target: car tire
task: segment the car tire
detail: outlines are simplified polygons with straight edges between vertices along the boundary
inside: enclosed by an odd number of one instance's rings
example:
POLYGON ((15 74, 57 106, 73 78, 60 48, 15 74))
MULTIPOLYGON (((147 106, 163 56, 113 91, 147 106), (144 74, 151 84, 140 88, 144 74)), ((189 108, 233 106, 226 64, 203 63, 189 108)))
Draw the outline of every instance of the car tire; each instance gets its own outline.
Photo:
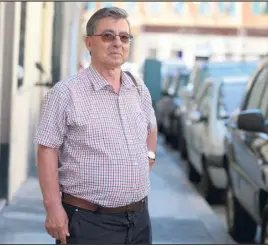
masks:
POLYGON ((188 178, 191 182, 196 183, 200 182, 200 176, 195 169, 190 161, 188 161, 187 166, 187 172, 188 178))
POLYGON ((201 189, 201 191, 204 197, 207 201, 208 203, 212 204, 216 204, 222 201, 222 194, 223 194, 222 190, 216 188, 213 184, 209 175, 208 169, 206 164, 206 160, 204 159, 202 160, 203 164, 203 173, 200 179, 200 181, 199 185, 201 189))
POLYGON ((158 129, 159 133, 163 133, 163 125, 160 123, 158 123, 158 129))
POLYGON ((179 143, 178 128, 179 128, 178 123, 178 121, 175 117, 174 120, 172 122, 173 126, 172 124, 172 134, 173 132, 172 140, 172 145, 174 149, 179 150, 179 143))
POLYGON ((181 157, 185 160, 189 159, 188 158, 187 148, 185 139, 183 139, 185 138, 181 136, 180 139, 180 145, 179 143, 180 149, 181 157))
POLYGON ((259 244, 268 244, 268 204, 267 204, 264 209, 263 212, 262 216, 261 231, 261 235, 259 244))
POLYGON ((240 204, 238 200, 235 198, 231 184, 228 181, 228 184, 226 194, 226 208, 227 224, 229 233, 238 243, 243 244, 250 244, 254 243, 254 241, 257 229, 257 224, 248 213, 240 204))

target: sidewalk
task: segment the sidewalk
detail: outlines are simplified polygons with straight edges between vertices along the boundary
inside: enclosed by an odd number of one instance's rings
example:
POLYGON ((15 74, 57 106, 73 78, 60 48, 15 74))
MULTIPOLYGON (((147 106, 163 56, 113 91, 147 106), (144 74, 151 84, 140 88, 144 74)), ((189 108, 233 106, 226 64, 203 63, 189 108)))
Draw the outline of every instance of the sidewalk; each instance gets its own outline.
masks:
MULTIPOLYGON (((195 190, 189 182, 180 168, 172 159, 168 154, 164 147, 160 144, 158 148, 158 152, 157 161, 151 174, 152 190, 149 196, 149 207, 151 215, 153 232, 153 244, 234 244, 225 231, 223 224, 204 199, 195 190)), ((54 240, 45 232, 44 225, 45 216, 41 198, 41 195, 37 179, 31 177, 20 190, 12 203, 0 212, 0 244, 54 244, 54 240)))
POLYGON ((158 148, 157 162, 151 175, 152 186, 152 190, 149 197, 150 215, 151 213, 153 232, 153 240, 155 244, 235 244, 235 243, 226 232, 226 230, 223 223, 200 194, 199 194, 188 180, 178 163, 175 162, 171 155, 167 153, 166 149, 160 144, 158 148))

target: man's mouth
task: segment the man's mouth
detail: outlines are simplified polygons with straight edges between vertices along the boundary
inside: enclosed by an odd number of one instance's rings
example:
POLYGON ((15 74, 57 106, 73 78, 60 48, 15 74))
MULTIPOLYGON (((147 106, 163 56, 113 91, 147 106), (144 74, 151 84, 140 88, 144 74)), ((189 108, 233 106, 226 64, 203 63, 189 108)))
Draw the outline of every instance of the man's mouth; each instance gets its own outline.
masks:
POLYGON ((109 54, 116 55, 120 55, 121 57, 121 54, 119 53, 113 52, 109 54))

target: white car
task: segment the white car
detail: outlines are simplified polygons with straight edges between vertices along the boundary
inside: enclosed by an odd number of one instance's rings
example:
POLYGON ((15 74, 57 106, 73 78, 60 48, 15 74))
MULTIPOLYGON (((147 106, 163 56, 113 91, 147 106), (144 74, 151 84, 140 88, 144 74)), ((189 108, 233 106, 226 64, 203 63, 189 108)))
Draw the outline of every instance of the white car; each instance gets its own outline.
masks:
POLYGON ((188 171, 189 179, 196 182, 200 181, 200 183, 204 197, 211 203, 216 202, 220 199, 222 192, 226 188, 227 180, 226 174, 223 165, 223 159, 225 154, 224 147, 224 138, 226 130, 225 125, 225 121, 229 116, 240 104, 244 94, 248 77, 237 77, 208 78, 200 88, 198 96, 186 122, 186 127, 185 131, 188 157, 188 171))

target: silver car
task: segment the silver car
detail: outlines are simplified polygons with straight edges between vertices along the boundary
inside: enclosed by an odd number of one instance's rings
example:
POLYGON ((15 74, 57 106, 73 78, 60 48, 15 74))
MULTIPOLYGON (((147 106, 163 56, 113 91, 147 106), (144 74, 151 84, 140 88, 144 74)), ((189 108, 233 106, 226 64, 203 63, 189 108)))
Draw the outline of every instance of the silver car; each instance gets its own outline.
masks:
POLYGON ((189 178, 193 181, 199 181, 205 198, 210 202, 218 202, 222 192, 219 192, 226 188, 227 181, 226 174, 223 164, 224 151, 225 121, 234 110, 240 105, 245 89, 246 83, 249 77, 240 77, 237 76, 233 77, 211 78, 206 79, 200 90, 198 97, 190 112, 186 122, 185 132, 188 157, 188 164, 189 178))

